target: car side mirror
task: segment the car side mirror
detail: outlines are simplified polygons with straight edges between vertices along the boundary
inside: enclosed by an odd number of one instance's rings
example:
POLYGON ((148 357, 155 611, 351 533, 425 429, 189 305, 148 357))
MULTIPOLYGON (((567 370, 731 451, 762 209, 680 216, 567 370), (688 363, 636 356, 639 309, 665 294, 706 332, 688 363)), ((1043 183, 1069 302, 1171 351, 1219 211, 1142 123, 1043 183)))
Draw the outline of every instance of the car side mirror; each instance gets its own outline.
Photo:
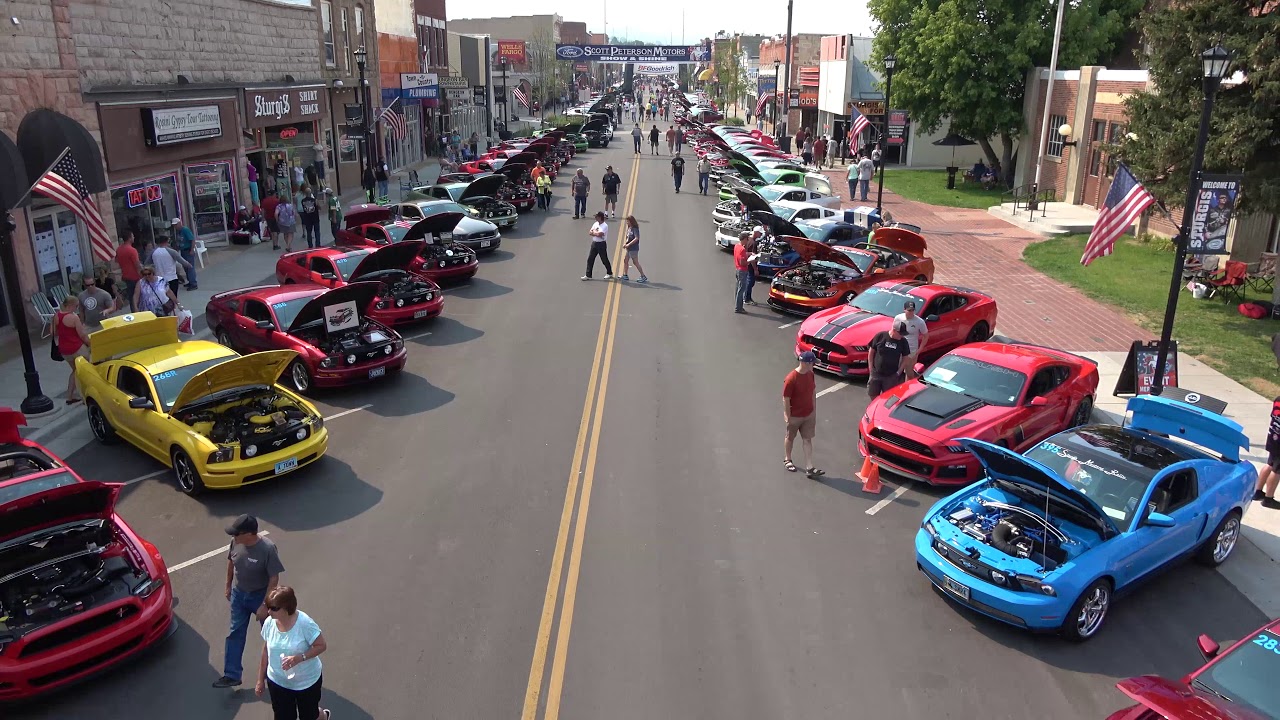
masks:
POLYGON ((1199 650, 1204 658, 1208 660, 1212 659, 1217 656, 1220 651, 1220 645, 1206 634, 1202 634, 1198 636, 1197 642, 1199 650))
POLYGON ((939 316, 936 314, 931 314, 924 317, 924 320, 928 323, 933 323, 939 321, 939 316))
POLYGON ((325 280, 330 281, 336 280, 337 278, 336 274, 332 273, 320 273, 320 277, 325 280))
POLYGON ((922 374, 925 369, 925 365, 922 363, 916 363, 913 368, 914 373, 918 376, 922 374))
POLYGON ((129 406, 131 409, 150 410, 155 410, 155 405, 148 397, 131 397, 129 401, 129 406))
POLYGON ((1157 512, 1150 512, 1144 522, 1145 525, 1161 528, 1172 528, 1175 524, 1173 518, 1165 514, 1157 512))
POLYGON ((1029 404, 1033 407, 1042 407, 1047 405, 1048 403, 1047 399, 1043 396, 1036 396, 1031 399, 1029 404))
POLYGON ((270 331, 275 330, 275 324, 268 320, 260 320, 255 323, 257 329, 270 331))
POLYGON ((874 274, 881 274, 885 272, 884 268, 874 268, 872 272, 874 274))

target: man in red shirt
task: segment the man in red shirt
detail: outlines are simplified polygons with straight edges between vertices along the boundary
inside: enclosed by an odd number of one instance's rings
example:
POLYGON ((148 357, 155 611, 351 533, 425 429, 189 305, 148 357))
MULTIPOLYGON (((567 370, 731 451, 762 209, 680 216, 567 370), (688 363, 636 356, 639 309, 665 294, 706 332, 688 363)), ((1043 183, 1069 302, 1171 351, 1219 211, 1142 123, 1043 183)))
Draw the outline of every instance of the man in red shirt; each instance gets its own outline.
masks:
POLYGON ((813 365, 816 359, 813 352, 807 351, 799 354, 797 367, 787 375, 784 381, 783 392, 784 419, 786 430, 784 446, 785 454, 784 466, 789 471, 794 472, 798 469, 792 460, 793 441, 798 433, 801 437, 807 476, 814 480, 826 472, 815 467, 812 462, 813 450, 812 440, 816 431, 816 398, 813 365))
POLYGON ((124 229, 119 247, 118 245, 115 259, 121 270, 121 276, 124 286, 125 295, 128 299, 131 311, 136 311, 133 300, 134 294, 134 288, 141 277, 141 265, 138 253, 134 245, 134 235, 132 230, 124 229))
POLYGON ((735 313, 745 314, 744 303, 749 290, 751 275, 751 262, 754 258, 749 248, 749 241, 752 233, 744 232, 739 235, 739 241, 734 247, 733 252, 736 275, 736 300, 735 313))

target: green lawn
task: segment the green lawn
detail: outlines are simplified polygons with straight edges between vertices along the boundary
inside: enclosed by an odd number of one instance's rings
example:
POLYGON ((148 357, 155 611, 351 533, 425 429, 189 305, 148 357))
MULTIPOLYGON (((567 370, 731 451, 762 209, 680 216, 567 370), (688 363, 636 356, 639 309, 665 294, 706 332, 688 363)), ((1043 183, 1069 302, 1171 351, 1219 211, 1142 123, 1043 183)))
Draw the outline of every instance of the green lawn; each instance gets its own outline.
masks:
MULTIPOLYGON (((946 190, 946 170, 919 170, 887 168, 884 177, 885 187, 908 199, 939 206, 980 209, 985 209, 1000 204, 1001 189, 984 190, 979 183, 962 183, 964 167, 957 175, 955 190, 946 190)), ((877 179, 873 179, 872 188, 873 193, 877 179)))
MULTIPOLYGON (((1081 290, 1090 296, 1124 310, 1139 324, 1156 334, 1160 333, 1174 256, 1171 251, 1131 238, 1120 239, 1113 255, 1096 260, 1088 268, 1079 264, 1087 235, 1068 235, 1032 244, 1025 250, 1024 259, 1031 267, 1081 290)), ((1173 336, 1182 353, 1195 356, 1235 380, 1268 397, 1280 394, 1280 375, 1271 346, 1271 335, 1280 330, 1280 321, 1250 319, 1238 313, 1237 303, 1227 304, 1218 299, 1195 300, 1187 291, 1180 295, 1173 336)), ((1248 292, 1247 299, 1271 300, 1269 296, 1248 292)))

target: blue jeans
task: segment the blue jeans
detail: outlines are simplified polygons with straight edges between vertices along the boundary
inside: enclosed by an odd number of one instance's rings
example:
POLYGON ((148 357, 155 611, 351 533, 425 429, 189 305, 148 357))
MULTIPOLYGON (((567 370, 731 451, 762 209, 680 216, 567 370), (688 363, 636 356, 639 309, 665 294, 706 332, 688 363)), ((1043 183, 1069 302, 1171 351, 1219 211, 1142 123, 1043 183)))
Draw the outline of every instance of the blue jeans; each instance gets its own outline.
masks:
POLYGON ((389 180, 381 180, 377 181, 379 197, 383 198, 388 197, 389 193, 389 180))
POLYGON ((243 676, 243 653, 245 648, 248 625, 255 612, 263 603, 267 591, 245 592, 233 587, 230 602, 230 627, 225 643, 224 676, 238 680, 243 676))
POLYGON ((748 271, 748 282, 744 300, 753 302, 753 299, 751 295, 753 289, 756 283, 756 274, 754 269, 748 271))
POLYGON ((867 202, 870 183, 870 180, 860 180, 861 198, 863 202, 867 202))
POLYGON ((304 224, 304 234, 308 248, 316 248, 321 247, 322 241, 320 233, 320 227, 318 222, 311 224, 304 224))
POLYGON ((849 200, 852 202, 857 199, 857 187, 858 181, 854 179, 849 179, 848 182, 849 196, 849 200))
POLYGON ((575 203, 574 208, 574 212, 575 216, 586 216, 587 212, 587 196, 581 196, 575 195, 574 198, 575 203))
POLYGON ((750 288, 750 271, 736 270, 736 302, 735 309, 740 311, 744 309, 744 303, 750 288))
POLYGON ((709 189, 709 173, 698 173, 699 193, 706 195, 709 189))
POLYGON ((638 138, 633 138, 634 142, 634 150, 635 154, 641 154, 641 140, 638 138))
POLYGON ((194 249, 189 250, 183 250, 179 252, 180 256, 190 264, 191 268, 186 270, 187 280, 187 285, 192 286, 197 285, 197 274, 196 272, 197 262, 194 249))
POLYGON ((675 190, 678 192, 680 191, 682 180, 682 173, 675 173, 673 176, 675 190))

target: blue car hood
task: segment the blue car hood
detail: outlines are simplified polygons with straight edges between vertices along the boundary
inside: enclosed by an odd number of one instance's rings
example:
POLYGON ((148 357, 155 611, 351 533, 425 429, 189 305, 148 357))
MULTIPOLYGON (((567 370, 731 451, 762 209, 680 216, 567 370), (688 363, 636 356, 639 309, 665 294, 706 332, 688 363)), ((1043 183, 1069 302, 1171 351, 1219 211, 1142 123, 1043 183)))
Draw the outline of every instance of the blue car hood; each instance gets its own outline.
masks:
POLYGON ((1002 447, 982 441, 963 437, 958 442, 968 449, 983 466, 990 477, 1051 494, 1055 498, 1067 503, 1094 520, 1102 537, 1106 538, 1119 533, 1111 519, 1098 504, 1080 492, 1044 465, 1002 447))

